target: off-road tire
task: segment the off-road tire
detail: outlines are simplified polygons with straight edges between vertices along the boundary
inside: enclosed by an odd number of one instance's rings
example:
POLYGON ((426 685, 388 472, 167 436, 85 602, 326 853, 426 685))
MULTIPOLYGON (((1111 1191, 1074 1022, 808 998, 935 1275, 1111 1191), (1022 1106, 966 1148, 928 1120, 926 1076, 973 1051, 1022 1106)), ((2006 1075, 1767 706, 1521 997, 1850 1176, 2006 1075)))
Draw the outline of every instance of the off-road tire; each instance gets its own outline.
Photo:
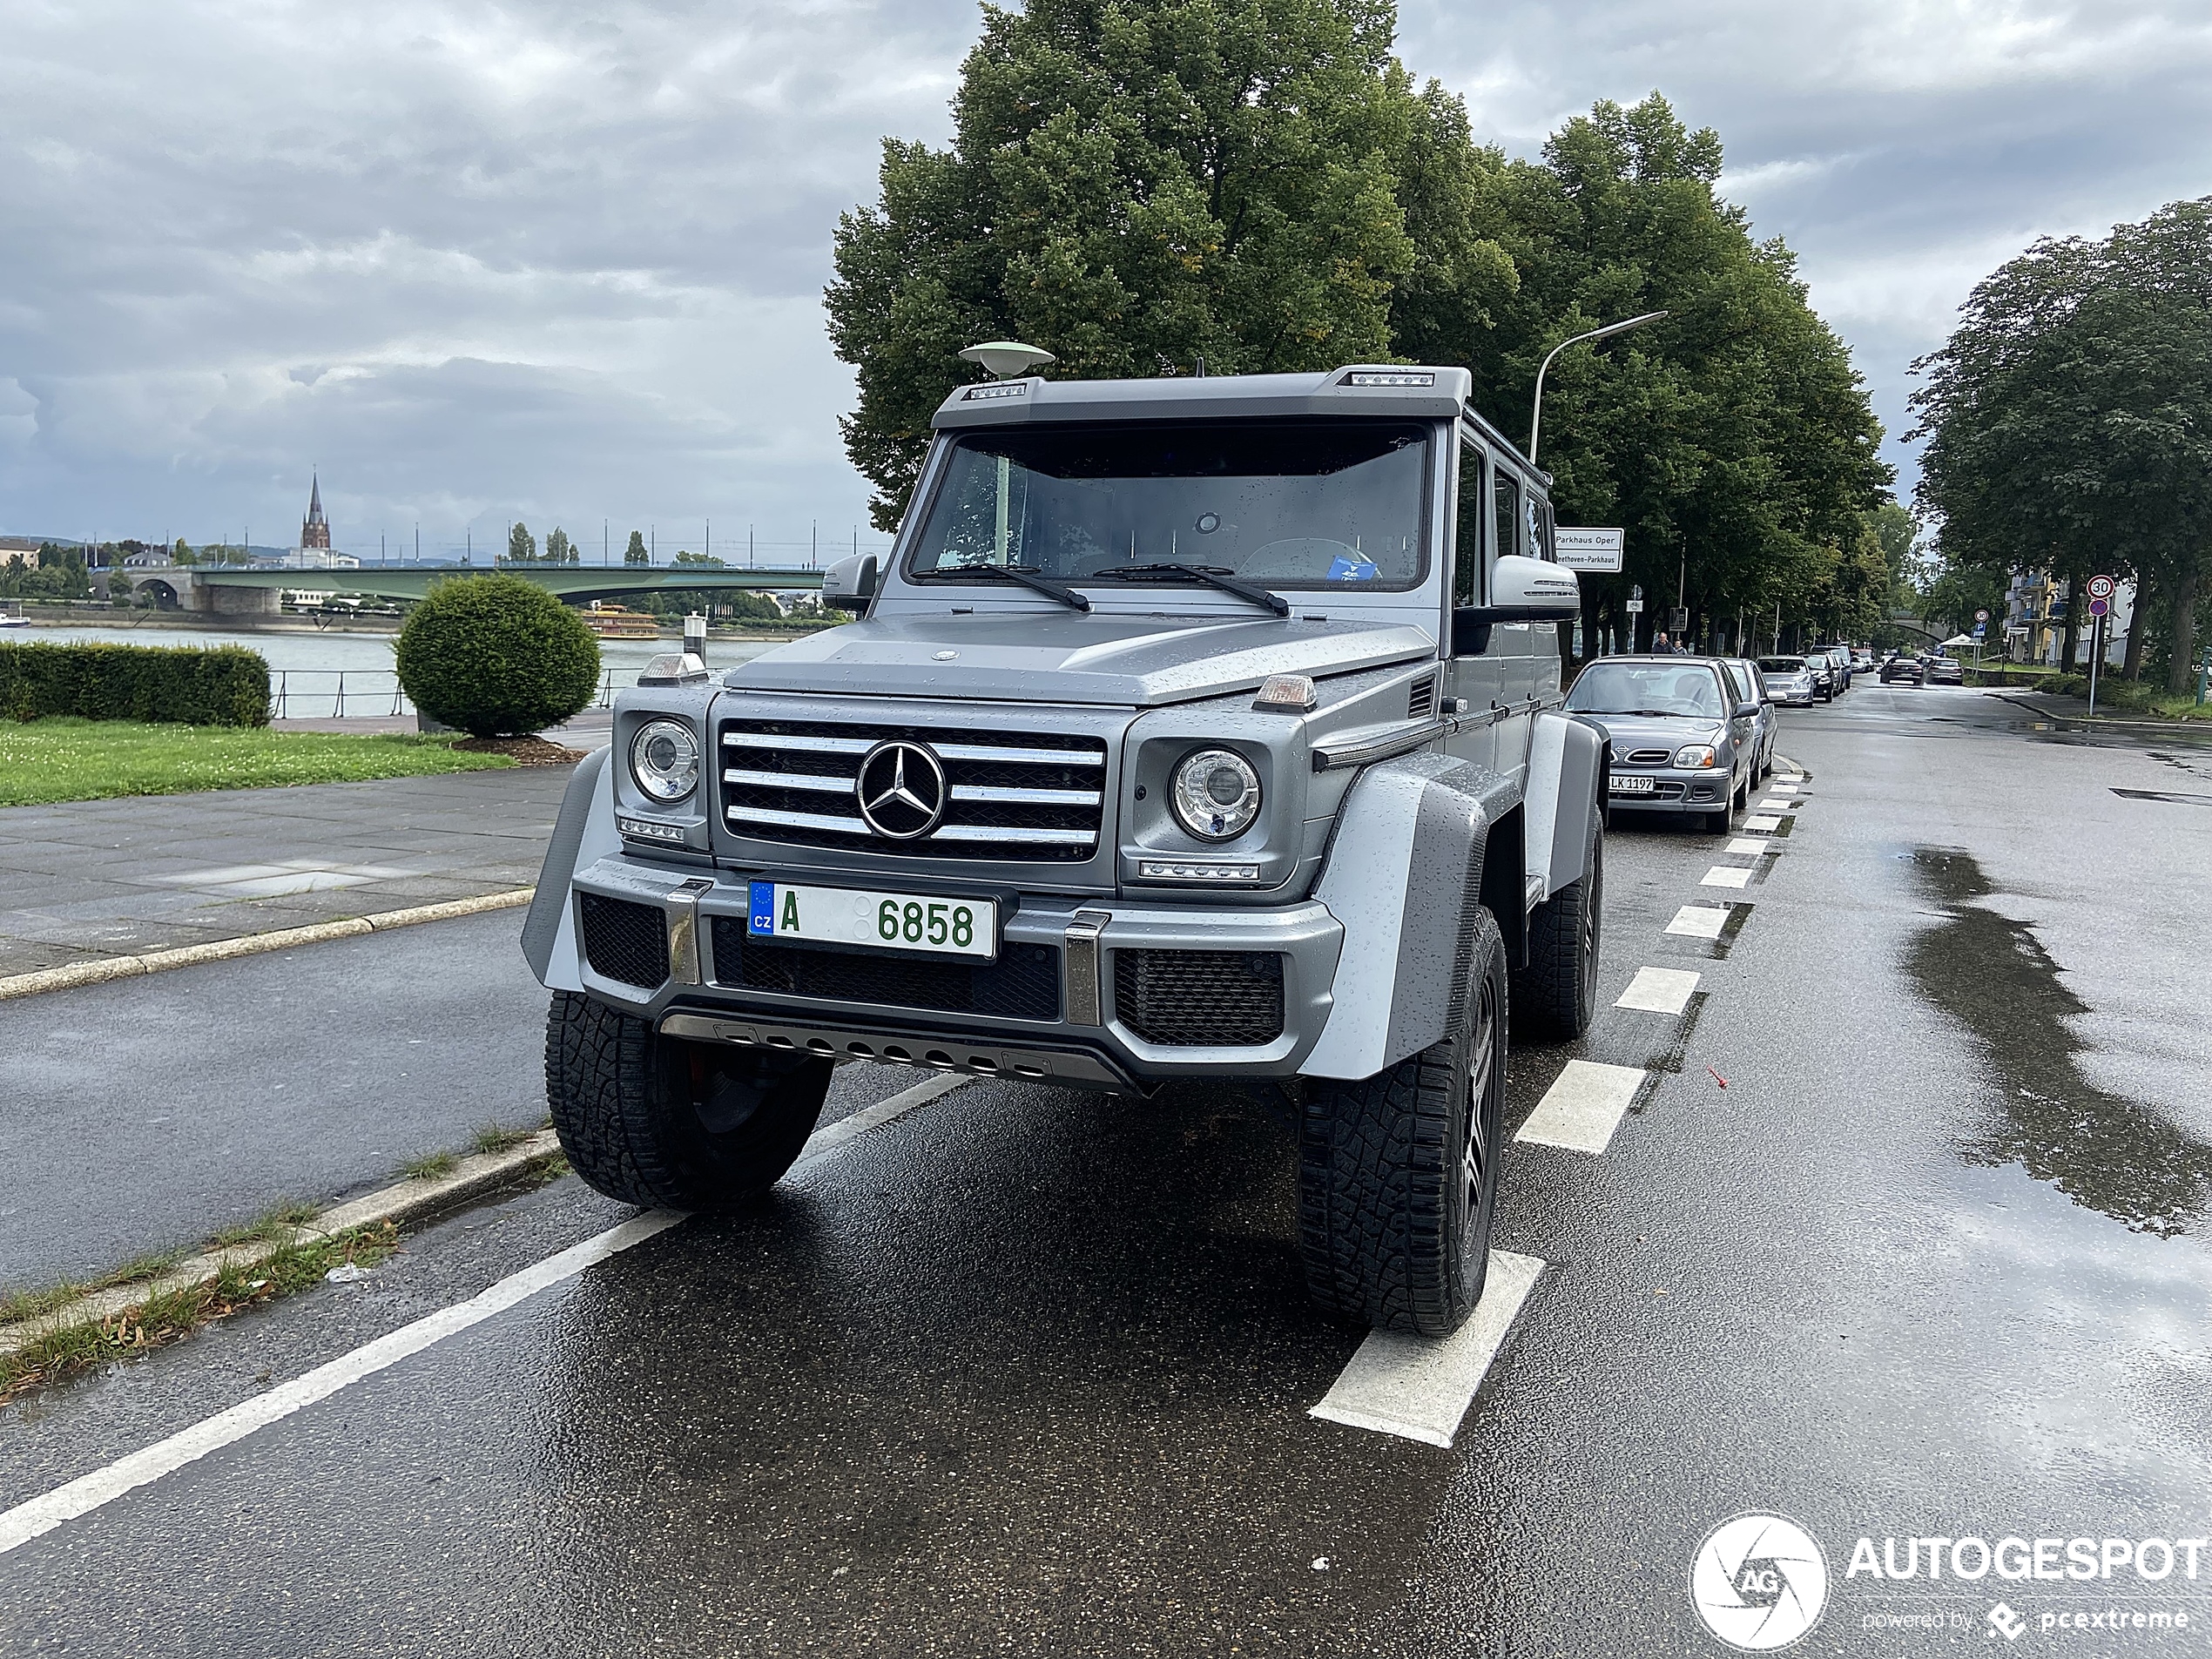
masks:
POLYGON ((1327 1312, 1378 1328, 1433 1337, 1450 1334, 1472 1313, 1484 1290, 1501 1157, 1508 990, 1502 938, 1488 910, 1473 905, 1462 927, 1446 1036, 1429 1048, 1364 1081, 1308 1080, 1305 1093, 1301 1141, 1300 1247, 1312 1297, 1327 1312), (1478 1075, 1474 1058, 1487 1055, 1478 1075))
POLYGON ((792 1166, 816 1124, 830 1080, 833 1062, 817 1056, 750 1052, 663 1037, 647 1022, 573 992, 556 990, 548 1015, 545 1086, 552 1122, 570 1163, 589 1185, 613 1198, 646 1207, 698 1211, 734 1209, 762 1196, 792 1166))
POLYGON ((1529 966, 1508 975, 1515 1037, 1527 1035, 1548 1041, 1569 1041, 1582 1035, 1595 1016, 1598 959, 1602 939, 1604 836, 1594 807, 1591 861, 1583 876, 1535 907, 1528 917, 1529 966))

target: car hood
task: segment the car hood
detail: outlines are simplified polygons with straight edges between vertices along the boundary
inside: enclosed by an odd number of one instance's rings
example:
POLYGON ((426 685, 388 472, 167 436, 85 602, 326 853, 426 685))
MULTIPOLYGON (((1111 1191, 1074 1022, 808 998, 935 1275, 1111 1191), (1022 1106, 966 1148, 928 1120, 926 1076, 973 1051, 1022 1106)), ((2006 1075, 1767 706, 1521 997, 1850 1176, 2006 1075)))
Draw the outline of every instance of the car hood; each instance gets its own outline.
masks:
POLYGON ((1615 755, 1642 747, 1666 747, 1671 750, 1691 743, 1710 744, 1719 741, 1725 729, 1713 720, 1701 717, 1658 717, 1591 713, 1577 717, 1597 726, 1608 737, 1615 755))
POLYGON ((930 615, 853 622, 810 636, 731 670, 722 682, 731 689, 942 698, 992 698, 1139 706, 1184 702, 1255 688, 1271 673, 1332 675, 1434 657, 1436 642, 1419 628, 1390 623, 1118 614, 1048 616, 1024 612, 969 616, 930 615))

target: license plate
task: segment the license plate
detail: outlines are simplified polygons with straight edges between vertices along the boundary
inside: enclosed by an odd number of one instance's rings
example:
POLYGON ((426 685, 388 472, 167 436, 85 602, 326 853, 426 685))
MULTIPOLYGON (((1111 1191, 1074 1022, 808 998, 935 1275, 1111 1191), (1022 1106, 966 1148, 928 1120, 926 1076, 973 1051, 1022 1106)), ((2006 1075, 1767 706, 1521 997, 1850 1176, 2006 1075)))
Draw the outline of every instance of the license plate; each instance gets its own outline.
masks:
POLYGON ((1655 792, 1655 780, 1647 777, 1615 777, 1610 783, 1611 792, 1617 794, 1649 794, 1655 792))
POLYGON ((753 880, 749 885, 749 935, 792 942, 840 944, 879 949, 954 954, 995 959, 995 901, 891 892, 820 887, 753 880))

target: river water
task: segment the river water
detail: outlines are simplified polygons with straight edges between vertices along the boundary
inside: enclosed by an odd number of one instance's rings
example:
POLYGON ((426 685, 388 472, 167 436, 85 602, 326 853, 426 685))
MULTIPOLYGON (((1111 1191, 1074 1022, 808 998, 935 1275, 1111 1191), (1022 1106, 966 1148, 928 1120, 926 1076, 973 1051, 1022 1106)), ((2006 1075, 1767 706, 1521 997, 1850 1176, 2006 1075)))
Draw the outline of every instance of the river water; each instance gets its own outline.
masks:
MULTIPOLYGON (((281 718, 408 714, 414 708, 401 691, 392 664, 396 633, 219 631, 120 625, 74 624, 6 631, 0 642, 102 643, 157 646, 240 645, 262 656, 271 667, 272 717, 281 718)), ((599 641, 603 673, 598 706, 605 706, 614 690, 630 684, 654 656, 681 648, 675 640, 603 640, 599 641)), ((706 657, 711 668, 727 668, 761 655, 779 641, 710 639, 706 657)))

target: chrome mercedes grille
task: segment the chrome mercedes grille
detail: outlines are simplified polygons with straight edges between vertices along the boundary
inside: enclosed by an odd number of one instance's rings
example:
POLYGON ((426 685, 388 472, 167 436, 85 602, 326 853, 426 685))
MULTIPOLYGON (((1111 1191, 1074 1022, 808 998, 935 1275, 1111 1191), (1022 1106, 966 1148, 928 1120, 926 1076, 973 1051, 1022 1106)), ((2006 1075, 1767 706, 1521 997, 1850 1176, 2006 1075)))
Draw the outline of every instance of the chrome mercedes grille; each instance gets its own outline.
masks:
POLYGON ((952 859, 1080 861, 1090 859, 1100 843, 1107 747, 1097 737, 805 720, 739 718, 723 723, 718 733, 723 812, 733 834, 785 844, 952 859))

